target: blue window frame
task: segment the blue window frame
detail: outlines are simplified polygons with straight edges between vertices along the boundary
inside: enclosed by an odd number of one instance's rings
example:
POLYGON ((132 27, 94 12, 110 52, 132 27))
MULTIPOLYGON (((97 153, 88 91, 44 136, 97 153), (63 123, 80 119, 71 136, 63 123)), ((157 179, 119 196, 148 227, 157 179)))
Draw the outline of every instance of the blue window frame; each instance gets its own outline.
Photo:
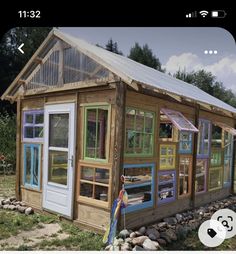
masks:
POLYGON ((41 156, 41 145, 37 144, 24 144, 24 186, 34 188, 40 189, 40 170, 41 162, 40 164, 41 156))
POLYGON ((158 174, 158 204, 162 204, 171 202, 175 200, 176 196, 176 171, 170 170, 172 171, 159 171, 158 174))
POLYGON ((153 163, 148 164, 144 163, 146 164, 129 164, 124 165, 124 172, 125 178, 124 187, 128 194, 128 205, 124 210, 123 208, 122 213, 125 212, 131 212, 142 209, 148 208, 153 206, 154 202, 153 203, 154 197, 154 172, 155 164, 153 163))
POLYGON ((191 154, 192 152, 192 132, 182 131, 181 131, 179 135, 179 153, 182 154, 191 154))

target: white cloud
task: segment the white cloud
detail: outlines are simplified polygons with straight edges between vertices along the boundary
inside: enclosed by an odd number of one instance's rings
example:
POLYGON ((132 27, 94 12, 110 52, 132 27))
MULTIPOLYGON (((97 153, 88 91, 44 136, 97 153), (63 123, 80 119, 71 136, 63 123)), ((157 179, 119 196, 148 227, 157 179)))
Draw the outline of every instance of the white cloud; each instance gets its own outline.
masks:
POLYGON ((213 75, 216 76, 217 80, 223 82, 224 86, 235 91, 233 92, 236 92, 236 56, 230 55, 232 56, 222 58, 217 62, 208 65, 204 65, 201 60, 196 54, 188 53, 184 53, 182 54, 177 56, 175 55, 170 57, 165 66, 166 70, 172 74, 176 72, 178 70, 185 70, 188 72, 192 71, 196 71, 200 69, 203 69, 207 71, 212 72, 213 75))

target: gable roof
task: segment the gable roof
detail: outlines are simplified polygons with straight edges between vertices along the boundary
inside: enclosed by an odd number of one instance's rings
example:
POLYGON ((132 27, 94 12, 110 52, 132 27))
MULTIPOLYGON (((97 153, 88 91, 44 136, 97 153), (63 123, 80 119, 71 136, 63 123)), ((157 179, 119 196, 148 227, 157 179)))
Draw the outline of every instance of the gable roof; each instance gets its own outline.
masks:
MULTIPOLYGON (((129 85, 138 84, 144 85, 147 88, 153 89, 157 91, 182 98, 183 97, 191 101, 212 106, 218 109, 222 109, 236 114, 236 108, 235 108, 208 94, 197 87, 175 78, 169 75, 156 70, 134 61, 126 57, 113 53, 102 48, 91 44, 85 41, 61 32, 57 29, 53 29, 43 43, 44 46, 54 36, 59 38, 79 50, 99 63, 118 76, 129 85)), ((24 68, 3 95, 1 99, 5 99, 11 89, 12 90, 17 82, 24 73, 25 69, 24 68)), ((38 55, 41 47, 36 51, 34 55, 27 64, 28 65, 33 62, 32 58, 38 55)))

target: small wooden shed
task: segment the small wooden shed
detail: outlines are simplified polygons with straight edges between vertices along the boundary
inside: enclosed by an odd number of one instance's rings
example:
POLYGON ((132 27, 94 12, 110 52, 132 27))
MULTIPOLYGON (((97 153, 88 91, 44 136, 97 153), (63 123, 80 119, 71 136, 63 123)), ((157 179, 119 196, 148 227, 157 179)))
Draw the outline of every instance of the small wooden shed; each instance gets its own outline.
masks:
POLYGON ((126 220, 126 227, 132 228, 155 221, 169 215, 225 197, 235 190, 234 180, 235 160, 233 151, 236 119, 236 109, 204 92, 198 88, 122 56, 107 51, 54 29, 48 36, 3 95, 2 99, 17 102, 17 147, 16 192, 17 197, 34 208, 60 214, 86 227, 104 231, 109 221, 112 203, 117 198, 121 185, 120 176, 125 175, 125 188, 128 194, 128 206, 122 212, 120 223, 126 220))

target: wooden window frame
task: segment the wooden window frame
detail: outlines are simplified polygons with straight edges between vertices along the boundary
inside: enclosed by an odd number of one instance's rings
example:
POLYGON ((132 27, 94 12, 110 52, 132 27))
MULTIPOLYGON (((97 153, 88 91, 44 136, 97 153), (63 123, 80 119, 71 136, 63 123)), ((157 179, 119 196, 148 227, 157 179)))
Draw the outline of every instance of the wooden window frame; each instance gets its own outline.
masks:
POLYGON ((24 162, 23 179, 23 183, 25 188, 36 189, 36 190, 40 190, 41 168, 41 145, 39 144, 25 144, 23 145, 24 153, 24 162), (34 161, 34 157, 33 148, 34 148, 37 147, 38 151, 38 185, 34 185, 33 183, 33 179, 34 161), (30 173, 31 171, 30 178, 30 184, 26 182, 26 150, 29 146, 31 153, 31 162, 30 173))
MULTIPOLYGON (((142 164, 124 164, 124 169, 127 168, 142 168, 144 167, 151 168, 151 172, 152 178, 150 185, 151 185, 151 200, 146 202, 144 202, 141 204, 129 206, 122 210, 122 214, 127 213, 134 212, 140 210, 141 210, 155 206, 154 205, 154 190, 155 184, 154 177, 155 163, 146 163, 142 164)), ((144 186, 141 184, 136 184, 129 187, 128 187, 129 189, 134 188, 141 186, 144 186)), ((127 187, 124 183, 124 188, 126 189, 127 187)), ((145 185, 149 185, 148 183, 145 185)))
POLYGON ((23 113, 23 118, 22 135, 22 142, 43 142, 44 138, 45 137, 37 137, 29 138, 25 137, 26 127, 32 127, 33 129, 33 137, 35 134, 35 127, 43 127, 43 132, 44 130, 44 122, 40 124, 37 124, 35 123, 36 115, 43 114, 44 114, 44 110, 40 109, 38 110, 24 110, 23 113), (33 115, 33 123, 26 123, 26 116, 29 115, 33 115))
POLYGON ((107 103, 95 104, 91 103, 93 104, 86 104, 80 105, 84 107, 84 119, 83 128, 84 132, 83 139, 83 157, 84 161, 99 162, 107 163, 109 160, 109 155, 110 139, 110 135, 111 113, 111 105, 107 103), (106 110, 108 111, 107 124, 107 137, 106 144, 104 144, 106 151, 105 156, 107 157, 104 159, 99 158, 95 158, 87 157, 86 154, 87 136, 87 113, 88 109, 97 109, 95 110, 101 109, 106 110))
POLYGON ((165 204, 170 203, 176 200, 176 170, 166 170, 164 171, 158 171, 158 178, 157 195, 157 203, 158 205, 162 205, 165 204), (168 183, 168 182, 173 183, 173 188, 171 188, 171 190, 173 189, 174 196, 171 198, 166 200, 164 199, 165 200, 160 200, 159 197, 159 193, 161 192, 165 192, 163 191, 159 191, 159 186, 168 183), (165 175, 168 174, 174 174, 174 179, 171 181, 167 181, 160 184, 159 177, 161 175, 165 175))
POLYGON ((179 162, 178 179, 178 197, 181 198, 187 197, 191 195, 191 191, 192 179, 192 167, 193 157, 190 155, 180 155, 179 158, 179 162), (189 184, 188 183, 189 188, 188 189, 188 193, 184 194, 180 194, 180 166, 181 158, 186 158, 190 159, 189 168, 188 176, 188 180, 189 184))
MULTIPOLYGON (((135 116, 133 130, 134 128, 133 132, 138 133, 144 134, 144 138, 145 136, 146 135, 151 135, 152 151, 151 153, 145 153, 143 152, 144 148, 145 138, 143 141, 142 149, 142 153, 136 153, 133 151, 133 153, 127 153, 126 150, 126 142, 127 144, 126 135, 126 124, 125 127, 125 135, 124 156, 128 158, 129 157, 153 157, 154 153, 154 139, 155 121, 156 115, 154 111, 149 110, 140 108, 132 107, 133 106, 128 106, 126 107, 126 111, 127 113, 127 109, 134 110, 135 110, 135 116), (136 131, 136 113, 137 109, 139 111, 143 111, 144 113, 144 131, 136 131), (150 113, 153 115, 153 119, 152 132, 150 133, 145 132, 145 115, 146 113, 150 113)), ((133 150, 134 150, 135 147, 133 147, 133 150)), ((125 114, 126 116, 126 113, 125 114)))
POLYGON ((160 144, 159 155, 159 168, 161 171, 164 170, 175 170, 176 168, 177 153, 176 150, 177 150, 176 143, 162 143, 160 144), (168 157, 173 157, 173 166, 169 167, 171 166, 161 166, 161 158, 170 158, 168 157), (167 150, 169 146, 170 147, 174 148, 174 154, 172 155, 161 155, 161 151, 162 147, 166 147, 167 150))

